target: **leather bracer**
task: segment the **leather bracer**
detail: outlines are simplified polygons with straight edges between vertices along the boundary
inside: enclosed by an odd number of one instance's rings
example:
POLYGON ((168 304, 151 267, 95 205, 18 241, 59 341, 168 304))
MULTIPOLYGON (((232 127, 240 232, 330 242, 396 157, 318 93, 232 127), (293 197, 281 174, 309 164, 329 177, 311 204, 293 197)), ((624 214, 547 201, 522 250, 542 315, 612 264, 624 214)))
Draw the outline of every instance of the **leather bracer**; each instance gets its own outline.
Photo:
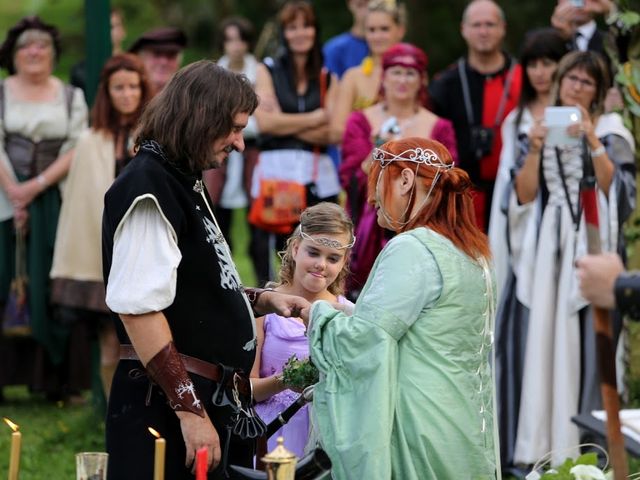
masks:
POLYGON ((196 395, 195 387, 172 340, 152 358, 145 367, 150 379, 160 387, 166 395, 170 408, 175 411, 187 411, 203 417, 205 416, 205 412, 201 402, 196 395))

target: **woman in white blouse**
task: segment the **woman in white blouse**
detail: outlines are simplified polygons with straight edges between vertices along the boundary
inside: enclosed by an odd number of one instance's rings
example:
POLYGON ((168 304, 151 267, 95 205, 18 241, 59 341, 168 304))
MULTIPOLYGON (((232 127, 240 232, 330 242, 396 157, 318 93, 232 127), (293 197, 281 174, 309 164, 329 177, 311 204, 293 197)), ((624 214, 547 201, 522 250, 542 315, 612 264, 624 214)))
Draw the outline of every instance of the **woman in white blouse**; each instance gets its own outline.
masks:
POLYGON ((7 301, 9 285, 14 275, 17 238, 26 247, 25 254, 29 284, 28 306, 30 314, 30 327, 35 340, 30 349, 21 348, 20 353, 5 342, 0 349, 7 363, 3 363, 0 385, 15 383, 28 383, 34 390, 45 389, 49 395, 57 397, 62 393, 56 384, 71 386, 72 390, 88 386, 88 375, 74 379, 58 368, 65 360, 77 367, 79 363, 65 358, 71 328, 53 318, 49 300, 49 273, 61 199, 58 184, 65 176, 69 168, 71 155, 78 136, 87 125, 87 110, 82 91, 66 85, 51 74, 60 50, 58 33, 55 27, 45 24, 37 17, 25 17, 10 29, 0 49, 0 66, 8 70, 9 75, 0 86, 0 306, 7 301), (16 370, 25 374, 18 377, 16 370), (45 365, 35 365, 39 361, 45 365))

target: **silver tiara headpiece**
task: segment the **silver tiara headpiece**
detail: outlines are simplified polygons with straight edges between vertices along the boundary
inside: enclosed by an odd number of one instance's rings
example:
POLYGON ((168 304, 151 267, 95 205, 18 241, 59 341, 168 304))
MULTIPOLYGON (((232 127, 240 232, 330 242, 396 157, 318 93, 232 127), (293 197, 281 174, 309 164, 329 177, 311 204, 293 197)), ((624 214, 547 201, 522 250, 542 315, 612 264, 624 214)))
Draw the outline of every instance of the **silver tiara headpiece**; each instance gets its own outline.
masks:
POLYGON ((440 169, 449 170, 454 167, 453 163, 445 163, 433 150, 417 147, 419 148, 408 149, 397 155, 379 148, 375 148, 372 154, 373 160, 380 162, 382 168, 384 168, 392 162, 397 161, 406 161, 418 164, 425 164, 440 169))
POLYGON ((313 237, 308 234, 302 230, 302 227, 300 227, 300 233, 302 238, 313 242, 319 245, 326 247, 337 249, 346 249, 351 248, 355 243, 357 237, 353 236, 351 241, 347 244, 343 244, 336 240, 325 237, 313 237))

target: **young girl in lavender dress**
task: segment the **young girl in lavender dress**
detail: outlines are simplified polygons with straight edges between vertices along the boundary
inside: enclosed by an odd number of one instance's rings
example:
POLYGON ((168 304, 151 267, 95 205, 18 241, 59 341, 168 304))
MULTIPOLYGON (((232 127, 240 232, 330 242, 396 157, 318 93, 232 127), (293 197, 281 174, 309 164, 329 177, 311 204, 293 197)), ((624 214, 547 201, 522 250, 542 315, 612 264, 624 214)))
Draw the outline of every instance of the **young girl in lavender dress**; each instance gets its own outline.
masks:
MULTIPOLYGON (((332 203, 324 202, 308 208, 302 213, 299 225, 287 241, 286 249, 281 253, 282 261, 278 283, 272 284, 277 291, 301 296, 312 302, 316 300, 326 300, 334 303, 351 304, 342 294, 346 277, 348 273, 349 255, 355 241, 351 219, 341 207, 332 203)), ((294 353, 300 361, 309 356, 305 325, 300 318, 285 318, 272 313, 256 320, 258 342, 255 362, 251 373, 257 412, 267 424, 271 421, 296 399, 300 394, 287 388, 281 378, 283 366, 294 353)), ((309 435, 309 406, 305 406, 292 417, 290 421, 268 440, 268 452, 275 448, 277 437, 284 436, 284 446, 299 457, 303 456, 309 435)))

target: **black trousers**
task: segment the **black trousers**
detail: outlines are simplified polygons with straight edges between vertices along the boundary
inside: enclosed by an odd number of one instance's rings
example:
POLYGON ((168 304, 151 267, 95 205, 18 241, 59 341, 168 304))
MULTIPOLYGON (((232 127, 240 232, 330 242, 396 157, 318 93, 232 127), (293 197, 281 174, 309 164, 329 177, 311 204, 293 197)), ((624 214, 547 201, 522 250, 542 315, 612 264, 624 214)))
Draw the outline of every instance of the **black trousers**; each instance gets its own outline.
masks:
MULTIPOLYGON (((144 371, 139 361, 121 360, 116 371, 110 396, 106 422, 106 447, 109 454, 108 480, 151 480, 153 476, 155 439, 147 428, 151 427, 158 431, 166 440, 165 478, 172 480, 193 480, 194 477, 185 465, 186 452, 179 419, 166 403, 166 398, 159 388, 154 385, 148 407, 145 403, 148 391, 149 381, 147 376, 138 374, 144 371)), ((229 422, 232 412, 230 407, 213 407, 211 400, 216 384, 199 376, 191 374, 195 387, 220 438, 223 458, 228 454, 228 463, 251 468, 255 447, 255 441, 245 441, 231 435, 229 445, 226 445, 227 431, 225 427, 229 422)), ((208 480, 216 480, 226 478, 220 465, 215 471, 209 473, 208 480)))

